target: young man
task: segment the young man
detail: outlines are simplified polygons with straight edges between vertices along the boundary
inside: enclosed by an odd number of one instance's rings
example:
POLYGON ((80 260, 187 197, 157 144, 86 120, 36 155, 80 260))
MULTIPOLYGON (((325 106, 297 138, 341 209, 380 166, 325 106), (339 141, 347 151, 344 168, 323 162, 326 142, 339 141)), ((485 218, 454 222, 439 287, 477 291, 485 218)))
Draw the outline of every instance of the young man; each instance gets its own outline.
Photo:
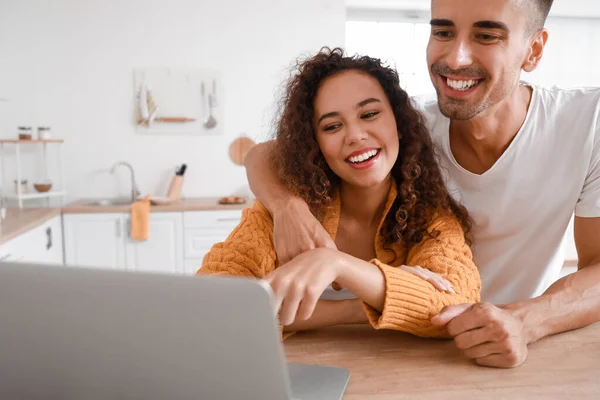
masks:
MULTIPOLYGON (((437 91, 438 103, 425 106, 425 111, 442 167, 447 172, 448 188, 468 209, 473 219, 474 256, 482 278, 484 303, 451 306, 433 318, 435 324, 444 325, 466 356, 485 366, 512 367, 521 364, 527 358, 527 345, 549 335, 583 327, 600 320, 600 89, 561 90, 540 88, 519 81, 521 70, 531 72, 539 65, 548 36, 543 26, 553 0, 432 0, 431 36, 426 52, 431 79, 437 91), (575 216, 575 237, 579 259, 578 271, 557 281, 563 262, 560 250, 561 241, 573 212, 575 216)), ((257 147, 246 160, 251 188, 273 214, 278 254, 283 262, 310 248, 334 245, 303 203, 292 197, 278 184, 276 174, 267 168, 269 143, 257 147)))

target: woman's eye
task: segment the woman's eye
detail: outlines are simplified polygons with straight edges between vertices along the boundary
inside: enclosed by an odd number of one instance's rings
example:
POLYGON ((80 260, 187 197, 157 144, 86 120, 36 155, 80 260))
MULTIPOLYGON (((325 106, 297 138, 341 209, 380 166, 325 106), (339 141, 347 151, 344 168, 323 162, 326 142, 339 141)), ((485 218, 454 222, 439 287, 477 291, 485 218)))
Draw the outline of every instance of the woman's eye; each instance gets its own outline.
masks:
POLYGON ((362 119, 368 119, 373 117, 379 114, 379 112, 377 111, 371 111, 366 113, 361 116, 362 119))
POLYGON ((325 126, 324 131, 332 131, 337 129, 342 125, 338 124, 333 124, 325 126))

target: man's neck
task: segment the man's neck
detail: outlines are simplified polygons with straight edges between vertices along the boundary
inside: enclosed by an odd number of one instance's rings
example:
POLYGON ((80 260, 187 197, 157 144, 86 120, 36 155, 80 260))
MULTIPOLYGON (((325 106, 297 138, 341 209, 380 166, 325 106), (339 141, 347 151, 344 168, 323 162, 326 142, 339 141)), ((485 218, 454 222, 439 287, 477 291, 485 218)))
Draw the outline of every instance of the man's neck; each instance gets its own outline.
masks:
POLYGON ((521 128, 524 123, 532 96, 532 89, 528 86, 519 85, 512 95, 501 103, 487 110, 481 115, 466 121, 452 120, 450 127, 450 140, 452 151, 457 161, 466 169, 477 174, 481 174, 490 169, 507 149, 521 128))
POLYGON ((341 214, 356 222, 367 225, 371 227, 377 227, 381 219, 389 192, 392 178, 390 175, 385 181, 375 186, 368 188, 362 188, 346 184, 342 184, 340 192, 341 208, 341 214))

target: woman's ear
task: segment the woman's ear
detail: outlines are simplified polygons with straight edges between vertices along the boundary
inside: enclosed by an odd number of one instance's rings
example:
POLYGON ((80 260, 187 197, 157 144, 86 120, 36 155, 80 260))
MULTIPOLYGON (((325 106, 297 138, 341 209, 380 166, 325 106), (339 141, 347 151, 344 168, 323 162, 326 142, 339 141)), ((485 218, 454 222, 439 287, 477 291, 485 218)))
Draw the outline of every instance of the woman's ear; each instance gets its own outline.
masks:
POLYGON ((528 54, 526 58, 523 63, 522 68, 525 72, 531 72, 535 70, 539 64, 543 55, 543 52, 549 36, 547 29, 542 29, 536 33, 532 39, 532 41, 528 50, 528 54))

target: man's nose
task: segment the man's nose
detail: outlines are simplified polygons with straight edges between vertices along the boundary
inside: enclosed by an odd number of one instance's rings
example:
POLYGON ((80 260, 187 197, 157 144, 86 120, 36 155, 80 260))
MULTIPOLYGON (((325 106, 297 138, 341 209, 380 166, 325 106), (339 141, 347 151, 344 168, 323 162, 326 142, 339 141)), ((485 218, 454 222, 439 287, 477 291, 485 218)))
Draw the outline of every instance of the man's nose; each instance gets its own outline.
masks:
POLYGON ((456 70, 472 65, 473 61, 472 53, 472 49, 470 43, 465 39, 461 39, 453 42, 452 48, 450 52, 447 57, 447 64, 449 68, 456 70))

